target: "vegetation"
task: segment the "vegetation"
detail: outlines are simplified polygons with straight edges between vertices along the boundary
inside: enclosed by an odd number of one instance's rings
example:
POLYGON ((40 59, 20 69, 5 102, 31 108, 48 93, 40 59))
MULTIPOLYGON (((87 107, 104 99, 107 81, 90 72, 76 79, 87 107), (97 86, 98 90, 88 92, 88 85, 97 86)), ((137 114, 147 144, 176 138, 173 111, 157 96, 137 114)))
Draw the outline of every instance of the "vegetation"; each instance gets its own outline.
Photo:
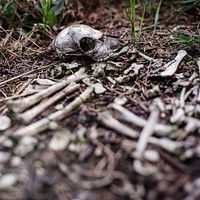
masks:
MULTIPOLYGON (((40 24, 45 29, 48 27, 53 27, 57 23, 60 16, 65 12, 65 0, 55 0, 57 1, 49 0, 26 1, 12 0, 0 0, 0 24, 5 30, 16 27, 30 30, 36 25, 34 24, 40 24)), ((152 20, 150 23, 153 27, 152 33, 153 37, 156 33, 156 28, 159 22, 159 13, 162 8, 163 0, 156 1, 154 0, 142 0, 138 1, 134 0, 127 0, 126 7, 126 13, 129 20, 130 24, 132 43, 139 43, 143 30, 144 19, 145 20, 150 17, 152 20), (140 17, 138 20, 136 17, 136 12, 140 12, 140 17), (145 15, 148 14, 148 17, 145 15)), ((192 36, 187 33, 182 32, 178 33, 179 32, 173 33, 174 40, 185 45, 195 49, 195 50, 199 50, 198 41, 199 43, 199 38, 198 34, 192 34, 192 36)), ((181 0, 179 1, 171 1, 176 5, 178 4, 179 9, 177 10, 176 15, 180 15, 186 12, 192 11, 196 9, 200 6, 200 0, 181 0)), ((112 5, 109 0, 104 1, 105 6, 109 8, 109 17, 112 21, 112 5)))

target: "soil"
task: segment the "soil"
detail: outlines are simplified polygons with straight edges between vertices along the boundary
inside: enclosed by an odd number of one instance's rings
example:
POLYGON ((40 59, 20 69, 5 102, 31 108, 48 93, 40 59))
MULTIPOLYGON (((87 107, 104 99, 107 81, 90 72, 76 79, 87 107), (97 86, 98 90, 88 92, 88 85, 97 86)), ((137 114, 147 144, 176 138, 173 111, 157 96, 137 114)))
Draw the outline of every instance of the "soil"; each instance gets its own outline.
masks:
MULTIPOLYGON (((1 40, 0 74, 0 108, 1 116, 6 116, 11 120, 11 124, 6 130, 0 130, 0 152, 7 153, 7 159, 0 159, 0 200, 7 200, 127 200, 131 199, 158 200, 195 200, 200 199, 200 167, 200 136, 200 100, 198 96, 200 91, 199 67, 196 62, 199 56, 195 51, 172 40, 170 30, 177 28, 188 33, 194 32, 199 25, 199 9, 177 16, 171 16, 177 8, 164 2, 162 7, 156 35, 152 37, 153 24, 150 13, 146 14, 140 41, 133 44, 131 40, 130 24, 126 15, 123 1, 110 1, 110 5, 106 5, 103 0, 95 3, 80 1, 69 1, 61 21, 51 30, 43 32, 37 26, 25 37, 20 36, 16 30, 0 30, 1 40), (105 36, 112 36, 127 44, 129 51, 112 61, 103 62, 107 64, 100 73, 94 73, 95 69, 94 65, 102 65, 83 56, 61 59, 49 45, 62 28, 72 23, 79 23, 86 24, 103 32, 105 36), (30 123, 25 125, 19 117, 20 113, 14 111, 9 105, 9 101, 13 102, 27 97, 20 96, 30 84, 33 89, 38 87, 37 78, 59 82, 66 79, 70 75, 75 73, 79 68, 69 69, 64 65, 74 62, 85 68, 89 80, 80 80, 78 90, 74 91, 46 109, 30 123), (43 131, 33 135, 20 137, 15 137, 14 134, 17 130, 34 123, 65 107, 88 88, 92 82, 101 83, 106 92, 98 94, 94 93, 78 107, 72 110, 62 120, 56 120, 43 131), (179 65, 175 73, 171 76, 163 77, 159 74, 164 70, 165 64, 175 59, 179 50, 186 50, 187 54, 179 65), (142 126, 132 123, 111 107, 117 101, 125 108, 146 121, 142 126), (127 136, 125 131, 120 131, 118 126, 109 121, 107 125, 103 119, 106 111, 115 119, 138 134, 138 137, 127 136), (60 150, 52 149, 50 144, 55 135, 61 136, 69 135, 70 140, 67 146, 60 150), (137 155, 141 136, 145 131, 145 126, 149 131, 150 136, 146 136, 148 141, 142 154, 137 155), (128 76, 122 81, 117 82, 134 63, 142 66, 138 72, 130 72, 135 75, 128 76), (174 129, 170 133, 164 134, 155 131, 156 124, 162 124, 174 129), (151 134, 149 122, 153 109, 158 110, 158 117, 151 134), (188 119, 196 120, 194 127, 188 130, 188 119), (17 179, 15 181, 3 180, 7 174, 17 179), (150 141, 151 136, 155 138, 159 141, 158 145, 150 141), (175 121, 172 116, 177 117, 178 110, 184 111, 175 121), (159 145, 163 138, 168 142, 166 146, 159 145), (153 59, 158 59, 158 63, 145 58, 143 54, 153 59), (170 142, 178 147, 169 151, 170 142), (149 157, 144 156, 145 152, 152 152, 149 157), (24 138, 28 140, 27 144, 22 142, 24 138), (154 161, 153 156, 157 156, 154 161)), ((140 18, 141 7, 138 6, 137 24, 140 18)), ((40 89, 47 86, 41 84, 40 89)))

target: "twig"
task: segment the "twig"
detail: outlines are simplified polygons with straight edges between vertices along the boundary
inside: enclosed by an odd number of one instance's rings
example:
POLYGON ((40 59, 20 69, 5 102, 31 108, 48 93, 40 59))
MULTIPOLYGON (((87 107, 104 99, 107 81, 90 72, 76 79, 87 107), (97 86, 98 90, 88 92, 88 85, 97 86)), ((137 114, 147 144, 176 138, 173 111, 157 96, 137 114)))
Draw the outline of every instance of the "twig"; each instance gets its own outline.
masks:
POLYGON ((76 109, 84 102, 90 97, 93 92, 94 88, 90 86, 79 96, 70 103, 62 110, 57 111, 51 114, 47 117, 40 120, 27 126, 17 130, 12 134, 14 137, 18 137, 29 136, 37 134, 49 128, 50 127, 52 122, 61 120, 62 119, 67 116, 68 113, 76 109))
POLYGON ((0 87, 6 84, 8 84, 8 83, 20 78, 36 72, 41 71, 50 67, 53 65, 55 65, 59 63, 60 62, 54 62, 56 63, 52 63, 43 67, 38 68, 24 73, 9 79, 4 81, 0 82, 0 87))
POLYGON ((32 106, 39 102, 43 99, 51 95, 57 91, 63 88, 70 83, 78 81, 82 79, 86 76, 84 73, 85 72, 85 68, 81 68, 81 69, 67 78, 67 79, 53 85, 44 90, 26 98, 22 99, 23 100, 9 101, 7 103, 8 107, 15 112, 22 112, 32 106))
POLYGON ((39 103, 38 105, 19 115, 19 117, 23 122, 27 124, 29 123, 37 116, 50 106, 52 105, 56 102, 60 100, 66 96, 68 94, 76 90, 80 87, 80 84, 77 84, 73 82, 64 89, 50 98, 46 100, 39 103))

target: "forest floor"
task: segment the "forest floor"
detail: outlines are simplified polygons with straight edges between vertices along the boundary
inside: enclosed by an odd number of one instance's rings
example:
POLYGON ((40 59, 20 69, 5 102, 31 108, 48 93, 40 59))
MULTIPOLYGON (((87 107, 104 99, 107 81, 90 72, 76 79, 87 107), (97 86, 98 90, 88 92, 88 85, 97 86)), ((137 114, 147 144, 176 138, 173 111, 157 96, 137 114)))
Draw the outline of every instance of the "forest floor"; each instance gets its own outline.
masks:
POLYGON ((176 29, 190 33, 195 32, 199 24, 197 13, 189 13, 166 20, 166 11, 174 8, 164 6, 160 14, 161 22, 157 27, 157 34, 152 38, 152 26, 147 17, 144 22, 140 42, 132 45, 131 38, 130 25, 122 5, 115 4, 109 9, 98 4, 95 9, 79 10, 79 16, 74 20, 77 10, 70 3, 68 11, 69 20, 75 23, 86 24, 101 31, 107 36, 112 36, 128 44, 129 50, 114 60, 103 62, 94 62, 84 56, 62 60, 49 45, 63 27, 59 27, 55 32, 47 31, 42 34, 37 26, 26 36, 20 35, 18 31, 1 29, 0 45, 2 54, 0 61, 0 200, 7 200, 129 200, 195 200, 200 199, 200 61, 197 54, 190 49, 173 41, 170 31, 176 29), (75 84, 67 84, 62 80, 69 80, 69 76, 74 78, 75 84), (48 105, 34 116, 34 112, 44 106, 48 105), (58 87, 60 82, 65 83, 62 87, 58 87))

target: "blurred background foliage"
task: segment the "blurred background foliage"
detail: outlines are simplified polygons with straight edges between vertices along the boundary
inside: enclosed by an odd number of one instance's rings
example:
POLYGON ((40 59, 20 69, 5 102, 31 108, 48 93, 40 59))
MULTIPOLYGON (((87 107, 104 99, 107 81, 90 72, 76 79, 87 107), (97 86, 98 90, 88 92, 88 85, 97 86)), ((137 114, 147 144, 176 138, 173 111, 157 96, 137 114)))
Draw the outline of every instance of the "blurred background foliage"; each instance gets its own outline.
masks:
MULTIPOLYGON (((96 27, 100 26, 103 27, 107 23, 111 23, 117 12, 122 13, 129 23, 130 27, 132 42, 139 42, 143 30, 144 24, 149 27, 151 27, 152 35, 156 35, 156 29, 158 24, 166 25, 172 23, 176 24, 176 18, 182 15, 186 15, 186 19, 190 15, 198 21, 200 21, 200 0, 170 0, 168 1, 160 0, 85 0, 0 0, 0 28, 6 30, 14 29, 18 30, 22 33, 26 33, 32 30, 36 27, 44 31, 51 30, 55 31, 62 27, 74 22, 83 23, 96 27), (107 12, 107 19, 105 22, 105 15, 103 19, 102 14, 107 12), (97 25, 101 23, 101 25, 97 25)), ((177 29, 170 32, 174 37, 173 38, 182 44, 193 47, 199 50, 199 43, 200 39, 199 32, 199 23, 195 23, 197 24, 196 30, 190 34, 181 32, 177 29)))
MULTIPOLYGON (((153 23, 157 24, 159 17, 160 9, 162 9, 163 4, 171 4, 170 6, 175 8, 171 10, 171 14, 167 9, 168 17, 182 14, 188 12, 195 12, 199 13, 200 0, 178 0, 180 1, 173 0, 169 1, 155 0, 119 0, 118 2, 111 0, 49 0, 0 0, 0 25, 5 29, 13 28, 18 27, 27 29, 33 27, 35 23, 40 23, 45 26, 53 27, 55 24, 59 26, 61 25, 65 25, 66 21, 73 21, 80 20, 83 15, 93 11, 94 8, 99 6, 107 8, 109 13, 107 14, 112 21, 112 8, 114 4, 121 3, 124 7, 124 11, 128 16, 129 19, 132 24, 131 28, 134 32, 133 24, 136 19, 136 15, 139 12, 142 20, 146 18, 151 18, 153 23)), ((142 21, 140 25, 142 27, 142 21)))

